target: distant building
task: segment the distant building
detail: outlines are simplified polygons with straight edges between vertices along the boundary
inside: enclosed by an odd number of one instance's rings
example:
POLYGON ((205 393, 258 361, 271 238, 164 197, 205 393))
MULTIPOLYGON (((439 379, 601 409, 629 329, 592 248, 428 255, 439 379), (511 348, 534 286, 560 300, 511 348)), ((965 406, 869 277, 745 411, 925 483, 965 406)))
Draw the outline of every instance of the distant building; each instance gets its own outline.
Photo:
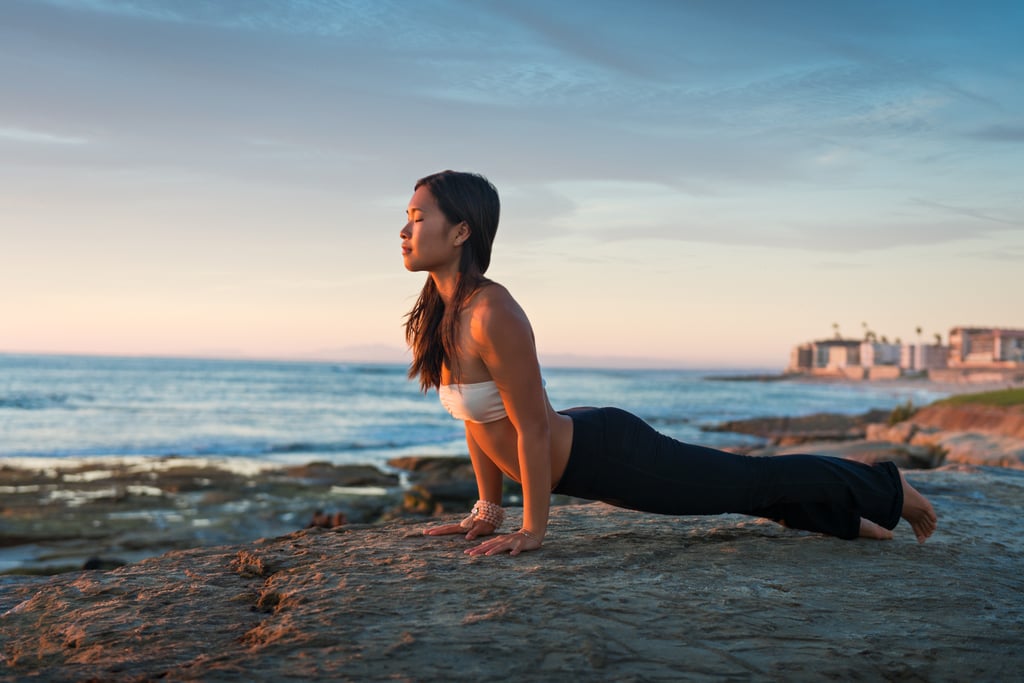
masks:
POLYGON ((860 351, 861 364, 866 367, 883 366, 900 366, 902 346, 901 344, 873 341, 864 341, 860 343, 860 351))
POLYGON ((950 346, 941 345, 938 335, 935 344, 896 344, 877 341, 872 335, 864 341, 837 338, 820 340, 799 345, 792 349, 787 373, 842 377, 850 379, 886 379, 899 377, 905 374, 927 374, 936 381, 1004 381, 1024 382, 1024 330, 996 328, 955 327, 949 332, 950 346))
POLYGON ((803 371, 811 371, 815 369, 840 368, 850 365, 860 365, 859 350, 860 342, 856 341, 837 339, 827 339, 803 344, 794 348, 791 354, 790 370, 798 372, 803 371))
POLYGON ((789 364, 786 371, 792 373, 809 372, 814 365, 814 351, 813 344, 808 343, 796 346, 792 348, 789 364))
POLYGON ((919 373, 937 369, 947 368, 950 347, 937 343, 935 344, 907 344, 902 346, 900 366, 904 371, 912 373, 919 373))
POLYGON ((939 345, 920 345, 914 346, 878 341, 874 339, 865 340, 833 339, 820 340, 799 345, 792 349, 787 373, 843 377, 849 379, 895 379, 906 373, 919 373, 930 368, 945 367, 948 347, 939 345))
POLYGON ((793 349, 787 372, 794 373, 822 375, 850 376, 858 379, 863 376, 861 361, 861 344, 860 340, 836 339, 826 339, 799 345, 793 349))
POLYGON ((958 327, 951 329, 948 365, 952 368, 1015 368, 1024 366, 1024 330, 993 328, 979 328, 958 327))

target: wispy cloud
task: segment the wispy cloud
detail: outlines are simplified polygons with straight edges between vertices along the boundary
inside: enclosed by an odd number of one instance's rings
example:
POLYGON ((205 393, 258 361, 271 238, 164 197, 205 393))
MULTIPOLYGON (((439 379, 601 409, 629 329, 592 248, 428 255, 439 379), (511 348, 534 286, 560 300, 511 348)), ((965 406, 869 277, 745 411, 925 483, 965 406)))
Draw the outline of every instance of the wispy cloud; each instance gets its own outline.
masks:
POLYGON ((975 259, 1010 262, 1019 264, 1024 262, 1024 248, 997 248, 999 249, 979 250, 965 252, 963 256, 975 259))
POLYGON ((0 127, 0 140, 6 140, 20 143, 54 145, 81 145, 88 144, 89 140, 85 138, 58 134, 42 131, 8 127, 0 127))
POLYGON ((937 209, 950 214, 978 219, 1015 227, 1024 227, 1024 221, 1001 218, 993 215, 988 211, 970 207, 959 207, 923 199, 915 198, 913 201, 919 205, 937 209))
POLYGON ((997 216, 992 211, 947 205, 918 198, 910 203, 891 197, 874 205, 866 205, 857 199, 862 195, 834 192, 811 203, 787 202, 770 193, 717 196, 690 195, 666 184, 639 182, 577 181, 549 184, 550 191, 563 196, 570 208, 548 222, 553 234, 572 235, 581 240, 600 243, 642 240, 792 248, 817 252, 862 253, 900 247, 937 245, 990 236, 1022 226, 1021 222, 997 216), (834 205, 831 212, 822 209, 824 205, 834 205))
POLYGON ((967 136, 977 139, 998 142, 1003 142, 1020 143, 1024 142, 1024 125, 1014 124, 994 124, 971 131, 967 136))
POLYGON ((731 225, 707 220, 688 224, 682 227, 671 225, 651 225, 625 235, 621 233, 614 238, 632 240, 643 238, 701 243, 772 248, 798 249, 813 252, 851 254, 878 251, 899 247, 944 244, 977 235, 965 231, 962 226, 952 222, 941 224, 922 222, 887 222, 844 223, 834 220, 813 221, 791 219, 774 221, 770 224, 754 225, 748 222, 731 225))
POLYGON ((183 3, 172 0, 43 0, 54 6, 99 14, 127 17, 167 23, 195 24, 221 27, 276 31, 287 33, 328 36, 350 35, 371 27, 383 28, 388 25, 388 17, 394 14, 395 8, 386 0, 295 0, 285 3, 220 2, 212 3, 183 3))
POLYGON ((642 61, 643 56, 651 53, 651 46, 645 51, 637 51, 632 41, 621 40, 622 22, 627 18, 616 10, 611 13, 599 3, 587 3, 560 10, 559 5, 546 3, 531 7, 531 3, 495 3, 490 9, 516 23, 533 37, 531 42, 538 42, 560 57, 554 61, 588 65, 616 75, 643 78, 651 76, 651 65, 642 61), (578 29, 585 22, 590 28, 584 32, 578 29), (619 40, 612 39, 620 32, 619 40))
POLYGON ((63 8, 94 13, 119 16, 142 17, 164 21, 181 21, 183 18, 181 13, 170 8, 166 2, 141 0, 134 1, 130 0, 43 0, 44 3, 63 8))

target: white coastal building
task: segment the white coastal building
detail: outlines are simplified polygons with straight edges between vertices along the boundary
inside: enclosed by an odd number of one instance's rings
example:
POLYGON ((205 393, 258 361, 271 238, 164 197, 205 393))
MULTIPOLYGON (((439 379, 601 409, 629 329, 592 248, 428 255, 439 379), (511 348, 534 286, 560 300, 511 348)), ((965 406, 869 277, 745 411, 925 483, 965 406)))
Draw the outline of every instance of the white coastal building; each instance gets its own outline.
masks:
POLYGON ((931 378, 946 381, 984 381, 997 380, 1024 381, 1024 330, 974 327, 955 327, 949 332, 950 345, 942 345, 937 334, 935 344, 904 344, 879 341, 872 336, 864 341, 850 339, 834 338, 805 343, 793 348, 787 372, 854 379, 883 379, 927 373, 931 378))

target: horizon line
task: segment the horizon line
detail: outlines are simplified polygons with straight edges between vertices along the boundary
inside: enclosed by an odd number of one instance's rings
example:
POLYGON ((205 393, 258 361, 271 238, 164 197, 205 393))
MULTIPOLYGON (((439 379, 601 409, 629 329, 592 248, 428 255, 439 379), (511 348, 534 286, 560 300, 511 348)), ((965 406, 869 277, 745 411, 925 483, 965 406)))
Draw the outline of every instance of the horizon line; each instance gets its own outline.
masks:
MULTIPOLYGON (((407 366, 408 360, 380 358, 338 357, 318 356, 314 354, 283 356, 264 356, 237 354, 179 354, 106 352, 30 351, 0 350, 0 356, 16 357, 83 358, 134 360, 185 360, 220 362, 339 364, 407 366)), ((726 363, 714 364, 690 364, 663 358, 653 359, 629 356, 591 356, 579 354, 555 354, 540 354, 540 366, 556 369, 629 370, 726 370, 740 372, 776 372, 780 375, 784 374, 782 366, 726 363)))

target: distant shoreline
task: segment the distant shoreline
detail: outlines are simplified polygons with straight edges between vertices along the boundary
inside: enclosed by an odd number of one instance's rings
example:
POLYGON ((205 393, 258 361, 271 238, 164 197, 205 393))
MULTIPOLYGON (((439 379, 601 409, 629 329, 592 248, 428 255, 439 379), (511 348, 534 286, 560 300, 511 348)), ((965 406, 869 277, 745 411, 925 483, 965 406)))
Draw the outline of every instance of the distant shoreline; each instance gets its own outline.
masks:
POLYGON ((742 382, 763 382, 782 381, 796 379, 795 375, 783 373, 777 374, 755 374, 706 375, 702 378, 709 381, 742 382))
POLYGON ((890 379, 867 379, 859 380, 838 376, 812 375, 796 373, 770 374, 705 375, 703 379, 710 381, 737 382, 774 382, 783 381, 808 384, 826 384, 855 386, 889 387, 903 389, 919 388, 954 395, 993 391, 1021 385, 1004 381, 966 382, 946 382, 934 381, 925 375, 915 377, 909 376, 890 379))

